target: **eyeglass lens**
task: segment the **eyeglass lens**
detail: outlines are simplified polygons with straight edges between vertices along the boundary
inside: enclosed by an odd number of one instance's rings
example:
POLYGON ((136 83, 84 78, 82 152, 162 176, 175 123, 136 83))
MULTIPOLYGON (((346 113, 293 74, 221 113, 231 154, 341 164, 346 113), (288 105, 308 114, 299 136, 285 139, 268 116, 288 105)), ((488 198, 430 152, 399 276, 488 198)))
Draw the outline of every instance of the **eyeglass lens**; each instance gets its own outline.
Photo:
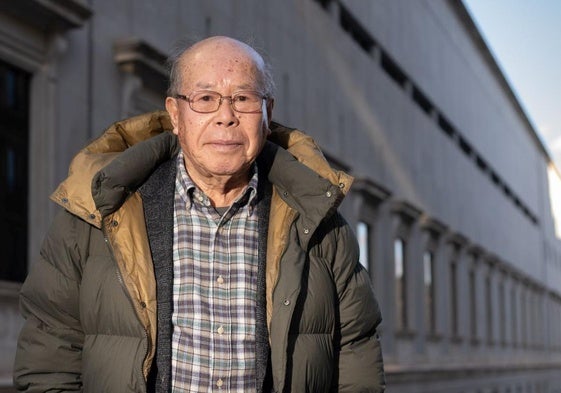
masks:
POLYGON ((223 100, 229 100, 234 110, 240 112, 248 113, 260 111, 263 98, 259 93, 251 91, 244 91, 236 93, 230 97, 221 95, 217 92, 211 91, 203 91, 192 94, 189 98, 189 103, 194 111, 206 113, 213 112, 218 110, 223 100))

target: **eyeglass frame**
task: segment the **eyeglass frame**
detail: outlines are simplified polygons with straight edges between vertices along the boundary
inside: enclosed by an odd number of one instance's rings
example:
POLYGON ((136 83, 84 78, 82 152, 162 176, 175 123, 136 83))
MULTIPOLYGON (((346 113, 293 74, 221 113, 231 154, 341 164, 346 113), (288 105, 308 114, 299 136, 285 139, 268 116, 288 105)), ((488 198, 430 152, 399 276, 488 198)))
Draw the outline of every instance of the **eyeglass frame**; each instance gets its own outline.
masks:
POLYGON ((190 109, 197 113, 207 114, 208 113, 213 113, 218 112, 220 108, 224 99, 228 99, 229 103, 231 107, 235 112, 242 113, 258 113, 262 112, 262 107, 263 101, 261 104, 261 109, 249 112, 240 111, 235 108, 234 103, 234 97, 239 94, 246 93, 256 93, 263 100, 268 100, 269 96, 263 94, 257 91, 251 90, 241 90, 236 92, 229 96, 224 96, 218 92, 211 90, 200 90, 191 92, 189 95, 177 94, 172 97, 174 98, 183 100, 189 104, 190 109), (196 110, 192 107, 192 102, 191 97, 195 94, 202 93, 204 92, 215 93, 219 95, 219 103, 217 108, 213 111, 203 112, 196 110))

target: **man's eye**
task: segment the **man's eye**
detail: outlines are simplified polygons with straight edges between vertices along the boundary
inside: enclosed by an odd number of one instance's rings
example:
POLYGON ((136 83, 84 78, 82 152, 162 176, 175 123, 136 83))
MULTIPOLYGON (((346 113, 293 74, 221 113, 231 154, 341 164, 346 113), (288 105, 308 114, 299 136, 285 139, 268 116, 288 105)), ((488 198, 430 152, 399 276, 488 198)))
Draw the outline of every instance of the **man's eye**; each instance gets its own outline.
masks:
POLYGON ((211 95, 205 95, 198 97, 197 101, 211 102, 215 100, 215 97, 211 95))
POLYGON ((243 93, 235 96, 235 100, 241 102, 251 102, 251 103, 259 101, 260 97, 258 95, 250 93, 243 93))

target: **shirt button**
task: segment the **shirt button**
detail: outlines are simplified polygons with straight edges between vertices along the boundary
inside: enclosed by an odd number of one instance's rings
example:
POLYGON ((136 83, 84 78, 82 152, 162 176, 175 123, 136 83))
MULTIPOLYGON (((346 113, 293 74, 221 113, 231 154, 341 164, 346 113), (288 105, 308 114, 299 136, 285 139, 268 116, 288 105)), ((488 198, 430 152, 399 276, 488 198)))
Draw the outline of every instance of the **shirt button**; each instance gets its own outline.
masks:
POLYGON ((290 301, 289 299, 285 299, 283 302, 283 303, 285 306, 289 306, 290 305, 290 301))
POLYGON ((308 234, 309 233, 309 229, 307 228, 305 228, 304 231, 305 234, 308 234))
POLYGON ((223 284, 224 282, 224 280, 222 276, 219 276, 217 279, 217 283, 219 284, 223 284))
POLYGON ((217 387, 219 387, 219 388, 223 386, 223 381, 222 379, 218 379, 216 383, 217 387))
POLYGON ((331 191, 327 191, 326 193, 326 197, 330 198, 332 195, 331 191))
POLYGON ((223 326, 220 326, 217 330, 218 334, 222 335, 224 333, 224 329, 223 326))

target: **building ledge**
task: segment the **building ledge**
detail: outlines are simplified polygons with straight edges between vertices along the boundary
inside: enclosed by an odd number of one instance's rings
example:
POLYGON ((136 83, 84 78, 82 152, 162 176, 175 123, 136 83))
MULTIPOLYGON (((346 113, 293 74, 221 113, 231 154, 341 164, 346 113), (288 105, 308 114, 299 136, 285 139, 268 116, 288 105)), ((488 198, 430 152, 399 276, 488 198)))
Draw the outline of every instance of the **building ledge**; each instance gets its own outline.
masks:
POLYGON ((412 223, 418 219, 421 215, 422 211, 415 206, 404 200, 396 200, 392 202, 392 207, 391 209, 393 213, 401 217, 404 221, 408 223, 412 223))
POLYGON ((377 205, 383 202, 390 197, 391 193, 389 190, 378 184, 366 178, 356 178, 353 185, 353 190, 359 193, 372 203, 377 205))
POLYGON ((420 219, 420 224, 422 228, 430 233, 434 236, 439 236, 446 232, 448 228, 445 224, 438 220, 434 218, 430 217, 425 214, 423 214, 420 219))
POLYGON ((430 342, 435 343, 439 342, 443 340, 443 335, 438 333, 432 332, 427 335, 427 341, 430 342))
POLYGON ((414 339, 416 335, 414 331, 409 329, 401 329, 397 331, 396 332, 395 334, 396 338, 407 340, 411 340, 414 339))
POLYGON ((91 9, 86 6, 81 0, 19 0, 17 1, 0 1, 0 12, 10 14, 36 28, 43 31, 55 31, 64 32, 71 29, 81 27, 88 20, 92 13, 91 9))
POLYGON ((495 363, 483 362, 476 364, 438 364, 406 365, 395 363, 386 363, 384 366, 385 373, 389 383, 417 382, 440 381, 455 379, 463 379, 472 377, 487 376, 493 376, 509 374, 517 374, 521 372, 534 371, 558 370, 561 366, 560 362, 553 361, 549 362, 523 363, 495 363))
POLYGON ((448 242, 454 246, 460 248, 466 247, 470 245, 468 238, 461 234, 457 232, 453 232, 455 233, 451 233, 448 237, 448 242))
POLYGON ((464 340, 463 337, 456 334, 450 338, 450 342, 457 345, 463 343, 464 340))
POLYGON ((157 49, 141 39, 135 38, 128 38, 116 42, 114 46, 114 59, 120 70, 123 72, 135 75, 141 80, 143 85, 158 93, 164 94, 167 89, 168 79, 168 75, 165 64, 167 57, 157 49))

